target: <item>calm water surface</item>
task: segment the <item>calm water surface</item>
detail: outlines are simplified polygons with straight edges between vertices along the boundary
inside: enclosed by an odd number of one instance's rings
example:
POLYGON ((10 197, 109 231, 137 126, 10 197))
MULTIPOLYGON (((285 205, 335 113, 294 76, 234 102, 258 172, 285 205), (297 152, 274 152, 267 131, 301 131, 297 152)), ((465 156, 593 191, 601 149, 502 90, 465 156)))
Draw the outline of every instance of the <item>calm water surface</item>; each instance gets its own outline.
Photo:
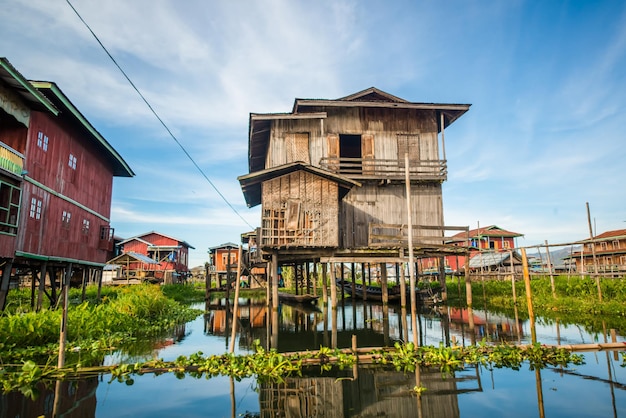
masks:
MULTIPOLYGON (((109 376, 61 385, 63 417, 386 417, 418 416, 419 409, 424 417, 626 417, 626 370, 612 352, 585 353, 586 364, 565 369, 550 368, 535 372, 524 366, 522 370, 471 368, 445 378, 437 371, 422 371, 422 383, 427 389, 419 403, 411 390, 416 384, 415 375, 361 367, 356 377, 349 370, 340 375, 308 376, 288 379, 284 384, 259 385, 253 378, 237 382, 227 378, 197 379, 189 377, 180 380, 171 374, 135 376, 132 387, 118 382, 108 383, 109 376)), ((327 346, 349 347, 354 334, 360 347, 390 345, 411 335, 411 319, 393 305, 387 309, 371 302, 340 305, 337 311, 281 305, 276 332, 268 332, 268 318, 264 303, 241 299, 241 309, 238 321, 239 332, 235 344, 237 353, 248 353, 253 341, 258 339, 264 347, 272 346, 283 352, 311 349, 327 346)), ((423 310, 419 316, 418 333, 423 345, 438 345, 442 343, 470 344, 484 339, 528 344, 530 337, 529 323, 477 310, 473 312, 474 332, 470 332, 468 312, 462 309, 440 308, 423 310)), ((170 338, 155 343, 153 349, 135 358, 118 352, 106 359, 107 363, 141 360, 156 357, 168 360, 200 351, 206 354, 220 354, 228 351, 232 318, 223 302, 211 306, 209 312, 175 331, 170 338)), ((537 340, 547 344, 573 344, 610 341, 610 337, 589 332, 581 325, 548 324, 538 319, 537 340)), ((0 418, 51 416, 54 393, 54 387, 34 402, 14 394, 3 396, 0 405, 0 418)), ((617 336, 617 341, 624 341, 624 336, 617 336)))

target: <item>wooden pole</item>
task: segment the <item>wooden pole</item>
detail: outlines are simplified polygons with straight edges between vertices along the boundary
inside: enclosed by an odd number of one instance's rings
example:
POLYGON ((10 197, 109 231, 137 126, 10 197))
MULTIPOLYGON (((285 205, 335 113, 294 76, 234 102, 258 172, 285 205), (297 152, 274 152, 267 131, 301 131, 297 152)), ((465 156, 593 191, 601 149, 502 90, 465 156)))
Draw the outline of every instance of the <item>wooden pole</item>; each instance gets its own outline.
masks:
POLYGON ((586 202, 587 215, 588 221, 588 225, 590 233, 590 239, 591 239, 590 243, 592 251, 593 262, 594 268, 594 273, 598 294, 598 298, 601 303, 602 301, 602 293, 600 284, 600 280, 598 272, 598 268, 596 256, 594 237, 591 221, 589 204, 590 203, 586 202))
POLYGON ((547 260, 549 271, 552 295, 555 300, 557 298, 556 293, 555 284, 552 265, 550 252, 547 239, 545 242, 547 256, 547 260))
POLYGON ((45 286, 47 270, 47 262, 43 262, 40 268, 40 275, 38 291, 36 309, 37 313, 41 310, 43 302, 43 296, 45 293, 45 286))
POLYGON ((521 251, 523 268, 523 274, 525 283, 526 295, 527 304, 530 324, 531 332, 531 340, 533 344, 537 342, 535 322, 535 318, 533 310, 532 299, 532 295, 528 265, 528 262, 525 248, 521 248, 520 251, 521 251))
POLYGON ((240 243, 238 250, 237 265, 235 284, 234 309, 233 307, 233 319, 231 337, 229 352, 232 353, 234 352, 234 348, 237 329, 238 305, 240 286, 241 265, 242 251, 242 247, 240 243))
POLYGON ((413 246, 412 215, 411 194, 409 170, 409 160, 408 153, 405 153, 405 173, 406 193, 407 215, 407 227, 408 229, 407 234, 409 258, 410 292, 412 329, 413 341, 416 347, 420 345, 418 340, 417 333, 416 282, 415 274, 413 246))
POLYGON ((331 302, 331 306, 332 310, 336 311, 337 309, 337 286, 336 282, 335 263, 330 263, 330 280, 331 302))
POLYGON ((381 275, 381 292, 383 306, 388 304, 388 286, 387 267, 386 263, 380 263, 381 275))
POLYGON ((272 254, 272 312, 278 312, 279 303, 278 296, 278 287, 279 283, 278 272, 278 258, 277 253, 275 250, 272 254))
POLYGON ((327 263, 322 263, 322 292, 323 304, 325 307, 328 303, 328 288, 327 263))
POLYGON ((0 311, 4 311, 10 286, 10 279, 12 268, 12 260, 7 260, 2 268, 2 273, 0 285, 0 311))
POLYGON ((69 299, 69 291, 70 281, 72 274, 72 263, 69 263, 66 268, 63 289, 63 309, 61 322, 60 327, 59 349, 58 360, 58 368, 63 368, 65 364, 65 349, 67 338, 67 319, 69 299))

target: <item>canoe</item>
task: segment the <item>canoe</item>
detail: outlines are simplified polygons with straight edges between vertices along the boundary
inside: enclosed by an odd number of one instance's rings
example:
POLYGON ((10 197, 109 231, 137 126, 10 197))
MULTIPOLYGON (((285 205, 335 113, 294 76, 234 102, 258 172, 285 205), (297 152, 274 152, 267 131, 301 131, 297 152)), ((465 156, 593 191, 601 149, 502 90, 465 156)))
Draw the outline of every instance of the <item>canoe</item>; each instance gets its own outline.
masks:
MULTIPOLYGON (((367 295, 367 300, 378 301, 382 301, 382 290, 380 287, 372 286, 364 286, 361 284, 355 284, 354 290, 355 290, 353 295, 353 288, 351 282, 344 282, 344 292, 354 298, 362 299, 365 291, 367 295)), ((401 295, 398 287, 398 290, 390 288, 388 292, 388 301, 391 302, 396 301, 400 301, 401 295)), ((341 287, 340 281, 337 286, 341 287)))
POLYGON ((291 302, 291 303, 310 304, 314 303, 318 300, 319 296, 309 294, 297 295, 283 292, 279 292, 278 295, 279 301, 288 303, 291 302))

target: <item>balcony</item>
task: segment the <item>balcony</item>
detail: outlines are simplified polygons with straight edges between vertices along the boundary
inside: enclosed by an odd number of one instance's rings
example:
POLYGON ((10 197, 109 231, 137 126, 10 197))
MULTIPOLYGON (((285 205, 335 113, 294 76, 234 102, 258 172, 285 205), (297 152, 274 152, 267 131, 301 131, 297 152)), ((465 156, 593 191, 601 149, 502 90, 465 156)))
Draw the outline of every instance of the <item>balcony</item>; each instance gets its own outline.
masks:
POLYGON ((10 147, 0 141, 0 168, 18 176, 22 176, 23 168, 24 156, 10 147))
MULTIPOLYGON (((325 157, 320 160, 321 168, 336 174, 340 174, 355 180, 405 180, 405 160, 387 159, 340 158, 331 158, 325 157)), ((409 160, 409 175, 411 180, 416 181, 443 181, 447 180, 447 165, 445 160, 409 160)))

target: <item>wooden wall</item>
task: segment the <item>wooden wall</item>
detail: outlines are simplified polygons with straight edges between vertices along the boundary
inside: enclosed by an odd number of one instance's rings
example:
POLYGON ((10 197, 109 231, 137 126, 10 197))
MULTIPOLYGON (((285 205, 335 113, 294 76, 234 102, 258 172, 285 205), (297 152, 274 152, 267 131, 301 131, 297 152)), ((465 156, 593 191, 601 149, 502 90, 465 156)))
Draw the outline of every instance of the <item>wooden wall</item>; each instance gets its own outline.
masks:
POLYGON ((336 247, 338 243, 338 218, 339 212, 338 189, 337 183, 304 171, 298 171, 267 181, 263 183, 262 200, 262 219, 261 246, 336 247))
MULTIPOLYGON (((342 201, 341 208, 341 248, 363 248, 368 247, 368 227, 370 223, 385 224, 407 224, 406 199, 405 184, 393 184, 379 185, 370 183, 362 186, 353 188, 342 201)), ((431 184, 411 185, 412 221, 414 225, 422 225, 443 226, 443 210, 441 184, 431 184)), ((436 236, 437 231, 423 231, 422 235, 436 236)))
POLYGON ((96 148, 85 140, 83 135, 65 125, 59 120, 41 112, 32 112, 25 155, 25 168, 29 177, 51 189, 53 192, 41 188, 27 181, 23 181, 22 208, 20 216, 20 232, 16 249, 24 252, 104 263, 109 255, 106 250, 99 249, 100 227, 109 225, 113 176, 112 166, 100 156, 96 148), (30 204, 33 197, 42 202, 41 218, 37 219, 30 217, 30 204), (48 135, 48 149, 44 152, 37 144, 37 136, 40 131, 48 135), (62 221, 63 211, 71 213, 69 225, 64 225, 62 221), (76 169, 72 169, 69 165, 70 154, 76 157, 76 169), (85 230, 85 221, 89 222, 89 228, 85 230), (82 207, 72 202, 78 202, 82 207))
POLYGON ((345 134, 374 135, 374 159, 404 159, 403 150, 398 148, 399 137, 413 136, 418 143, 418 155, 411 153, 411 158, 418 157, 423 160, 436 160, 440 159, 438 141, 436 114, 434 110, 392 109, 325 108, 317 110, 327 112, 327 118, 322 119, 273 120, 265 168, 270 168, 294 161, 303 161, 302 152, 293 153, 289 150, 290 136, 296 133, 309 134, 308 151, 304 151, 309 157, 310 164, 318 167, 321 158, 329 156, 327 136, 331 134, 345 134))

